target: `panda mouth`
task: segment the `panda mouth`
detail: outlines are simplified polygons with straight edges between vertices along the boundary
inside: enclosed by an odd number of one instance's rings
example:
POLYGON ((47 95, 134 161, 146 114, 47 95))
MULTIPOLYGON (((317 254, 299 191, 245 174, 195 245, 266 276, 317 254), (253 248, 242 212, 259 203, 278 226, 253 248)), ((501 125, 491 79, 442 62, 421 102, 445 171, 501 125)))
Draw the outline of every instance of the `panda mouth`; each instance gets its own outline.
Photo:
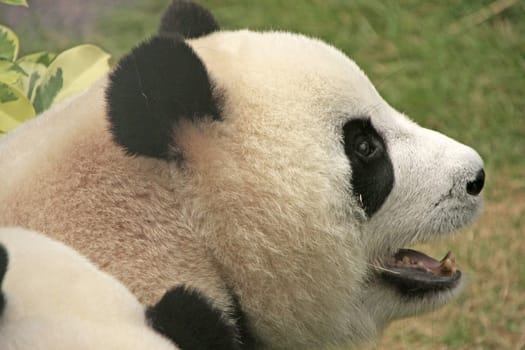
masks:
POLYGON ((462 276, 461 272, 456 265, 455 258, 450 251, 439 261, 421 252, 411 249, 399 249, 392 257, 385 260, 382 264, 379 273, 383 281, 396 289, 400 293, 407 296, 423 296, 429 293, 432 293, 450 290, 458 286, 462 276))

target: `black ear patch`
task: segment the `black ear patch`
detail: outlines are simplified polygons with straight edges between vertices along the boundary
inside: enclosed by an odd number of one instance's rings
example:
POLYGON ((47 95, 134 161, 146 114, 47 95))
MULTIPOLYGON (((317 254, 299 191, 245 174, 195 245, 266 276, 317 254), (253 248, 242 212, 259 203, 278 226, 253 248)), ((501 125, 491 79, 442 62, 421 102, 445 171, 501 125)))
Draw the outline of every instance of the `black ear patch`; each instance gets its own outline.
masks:
POLYGON ((369 118, 362 119, 354 119, 346 123, 343 128, 344 138, 344 147, 352 169, 352 176, 351 180, 353 192, 357 199, 363 207, 368 217, 371 217, 383 204, 393 188, 394 180, 394 175, 393 166, 385 143, 382 137, 373 126, 369 118))
POLYGON ((220 28, 214 17, 208 10, 193 2, 182 0, 174 0, 163 15, 159 29, 159 34, 164 35, 169 35, 178 34, 187 39, 197 38, 219 30, 220 28))
POLYGON ((168 291, 157 304, 147 310, 146 315, 152 326, 155 330, 171 339, 175 344, 183 350, 204 350, 208 349, 223 350, 242 350, 237 330, 233 325, 227 322, 223 313, 217 309, 201 294, 197 291, 180 286, 168 291))
POLYGON ((221 120, 213 93, 213 88, 204 65, 197 55, 182 39, 156 37, 141 44, 121 60, 116 68, 110 76, 110 82, 106 92, 108 118, 110 122, 110 128, 116 143, 123 147, 129 155, 141 155, 170 160, 180 155, 170 154, 170 145, 174 144, 174 129, 181 120, 196 121, 206 117, 216 120, 221 120))
POLYGON ((3 295, 2 285, 5 274, 7 270, 8 260, 8 256, 7 252, 5 248, 1 243, 0 245, 0 316, 1 316, 5 307, 5 302, 6 304, 4 293, 3 295))

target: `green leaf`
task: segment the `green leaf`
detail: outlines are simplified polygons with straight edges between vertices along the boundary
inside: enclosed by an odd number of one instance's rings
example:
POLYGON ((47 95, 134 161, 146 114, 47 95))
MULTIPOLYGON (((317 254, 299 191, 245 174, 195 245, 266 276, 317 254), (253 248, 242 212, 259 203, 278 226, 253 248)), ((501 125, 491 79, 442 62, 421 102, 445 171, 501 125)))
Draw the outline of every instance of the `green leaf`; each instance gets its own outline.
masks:
POLYGON ((39 114, 48 109, 52 105, 56 98, 59 92, 64 85, 63 72, 62 68, 57 68, 54 74, 50 77, 43 83, 37 87, 34 100, 34 107, 37 113, 39 114))
POLYGON ((7 84, 14 85, 19 81, 22 76, 27 76, 27 74, 22 67, 15 63, 5 60, 0 60, 0 82, 3 82, 7 84))
POLYGON ((46 74, 47 68, 45 65, 29 61, 20 61, 19 59, 18 63, 21 68, 26 72, 26 75, 20 76, 16 85, 23 91, 28 98, 32 101, 34 100, 34 95, 35 89, 40 83, 42 77, 46 74))
POLYGON ((13 86, 0 82, 0 133, 6 133, 28 119, 34 117, 36 113, 31 103, 24 95, 22 91, 13 86))
POLYGON ((55 57, 51 54, 47 53, 38 53, 22 57, 17 62, 29 76, 21 78, 18 85, 21 90, 24 91, 32 102, 37 113, 41 113, 56 103, 68 97, 78 93, 84 90, 109 71, 109 62, 110 55, 94 45, 82 45, 72 48, 61 53, 55 57), (47 68, 44 65, 49 64, 47 68))
POLYGON ((17 57, 19 48, 19 41, 17 36, 12 30, 7 27, 0 25, 0 59, 11 61, 15 61, 17 57))
POLYGON ((15 93, 11 90, 7 84, 0 83, 0 104, 2 103, 6 103, 10 102, 15 101, 18 99, 15 93))
POLYGON ((28 98, 32 103, 33 101, 33 93, 37 84, 41 77, 40 73, 37 71, 33 71, 35 72, 32 72, 29 78, 29 81, 26 88, 25 93, 28 98))
POLYGON ((0 0, 1 3, 10 4, 8 5, 23 6, 28 7, 27 1, 25 0, 0 0))
POLYGON ((56 57, 57 55, 53 53, 45 52, 39 52, 27 55, 26 55, 18 59, 17 63, 20 64, 27 62, 29 62, 41 64, 47 67, 49 66, 56 57))
POLYGON ((22 57, 17 60, 17 64, 26 72, 26 75, 19 78, 17 86, 21 89, 30 100, 34 103, 35 91, 36 87, 40 85, 42 78, 46 75, 47 69, 51 62, 55 59, 56 55, 52 53, 44 52, 33 53, 22 57))
POLYGON ((57 69, 61 68, 63 71, 63 86, 56 97, 54 103, 58 102, 73 95, 81 92, 90 86, 108 72, 110 68, 109 63, 110 55, 94 45, 79 45, 63 52, 58 55, 48 68, 48 72, 46 76, 43 80, 47 80, 50 74, 54 75, 57 69))

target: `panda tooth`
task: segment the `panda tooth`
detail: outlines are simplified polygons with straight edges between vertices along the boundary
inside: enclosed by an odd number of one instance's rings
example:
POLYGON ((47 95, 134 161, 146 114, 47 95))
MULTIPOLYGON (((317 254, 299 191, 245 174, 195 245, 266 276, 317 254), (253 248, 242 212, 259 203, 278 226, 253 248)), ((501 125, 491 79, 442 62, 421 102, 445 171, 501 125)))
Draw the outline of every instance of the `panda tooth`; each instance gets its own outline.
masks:
POLYGON ((451 251, 448 251, 446 255, 445 256, 441 261, 442 262, 446 260, 446 259, 450 259, 453 262, 455 262, 455 257, 451 251))
POLYGON ((455 267, 453 264, 451 259, 447 258, 442 262, 442 263, 440 267, 441 272, 444 273, 450 273, 455 267))
POLYGON ((402 260, 402 263, 405 265, 409 265, 410 263, 410 258, 406 256, 404 256, 402 260))

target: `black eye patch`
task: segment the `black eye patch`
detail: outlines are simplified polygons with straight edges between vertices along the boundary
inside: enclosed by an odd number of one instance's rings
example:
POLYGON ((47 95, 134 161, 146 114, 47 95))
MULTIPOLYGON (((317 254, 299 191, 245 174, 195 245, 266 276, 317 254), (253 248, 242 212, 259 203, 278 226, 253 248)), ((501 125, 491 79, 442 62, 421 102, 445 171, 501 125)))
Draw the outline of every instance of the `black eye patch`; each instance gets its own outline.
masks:
POLYGON ((382 137, 373 126, 369 118, 363 118, 361 119, 354 119, 346 123, 343 128, 344 142, 345 151, 350 163, 352 170, 351 182, 354 195, 362 205, 368 217, 370 217, 382 206, 392 189, 394 182, 394 175, 392 163, 390 159, 386 145, 382 137))

